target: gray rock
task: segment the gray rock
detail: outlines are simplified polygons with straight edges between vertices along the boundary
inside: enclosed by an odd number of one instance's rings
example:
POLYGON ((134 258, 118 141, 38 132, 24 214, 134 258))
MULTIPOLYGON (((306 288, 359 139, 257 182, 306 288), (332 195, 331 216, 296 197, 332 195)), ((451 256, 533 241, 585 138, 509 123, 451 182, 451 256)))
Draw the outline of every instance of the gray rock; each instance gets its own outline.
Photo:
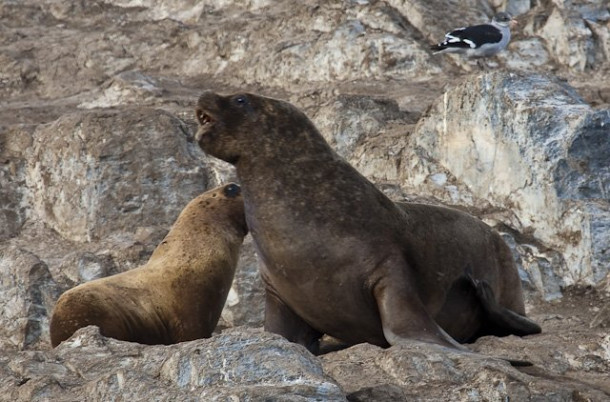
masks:
POLYGON ((63 291, 67 290, 82 283, 122 272, 117 268, 114 258, 109 253, 101 254, 97 254, 86 251, 75 251, 64 256, 58 266, 53 268, 52 272, 57 283, 61 286, 63 291))
POLYGON ((379 99, 369 96, 355 96, 343 95, 336 98, 334 102, 321 110, 312 117, 316 124, 324 133, 328 142, 338 154, 345 158, 349 158, 354 154, 357 145, 370 141, 381 133, 390 120, 404 119, 408 113, 401 112, 396 102, 386 99, 379 99))
POLYGON ((239 326, 262 327, 264 318, 264 306, 265 296, 263 284, 258 271, 258 260, 254 250, 251 236, 247 236, 240 250, 240 257, 234 280, 217 327, 217 331, 226 328, 239 326))
POLYGON ((418 401, 441 400, 485 401, 510 400, 578 400, 576 395, 593 400, 604 400, 608 395, 603 387, 582 383, 575 379, 563 376, 553 370, 545 371, 544 366, 521 370, 513 367, 506 361, 493 356, 516 356, 514 342, 508 342, 513 348, 481 347, 488 355, 460 352, 439 346, 414 342, 384 350, 371 345, 358 345, 342 351, 331 353, 322 357, 325 372, 337 380, 347 394, 348 400, 359 401, 363 400, 388 401, 401 400, 418 401))
MULTIPOLYGON (((548 277, 542 282, 554 282, 560 287, 576 283, 597 283, 608 274, 610 267, 607 262, 607 238, 603 228, 607 227, 609 202, 607 188, 610 177, 607 162, 610 158, 606 126, 610 127, 608 111, 595 111, 562 82, 547 76, 496 73, 474 77, 449 90, 433 104, 427 116, 419 122, 404 155, 404 184, 412 190, 439 196, 447 202, 478 200, 473 203, 483 211, 502 209, 510 212, 500 220, 513 231, 524 234, 521 244, 534 239, 543 247, 527 247, 538 262, 530 264, 527 258, 522 261, 526 270, 548 277), (448 199, 449 190, 440 191, 437 184, 427 184, 428 178, 446 170, 458 181, 461 199, 448 199), (549 261, 540 265, 540 257, 549 261), (562 278, 558 283, 553 277, 562 278)), ((549 290, 538 288, 543 294, 549 290)))
MULTIPOLYGON (((589 50, 603 45, 603 40, 598 32, 594 33, 590 27, 585 23, 585 19, 596 19, 600 17, 608 21, 608 9, 597 2, 596 8, 585 7, 573 9, 553 5, 551 9, 539 14, 540 18, 532 21, 533 33, 544 39, 556 60, 560 65, 567 66, 574 70, 582 71, 588 68, 600 68, 602 63, 606 63, 610 60, 602 53, 593 52, 589 50)), ((608 33, 608 26, 601 30, 608 33)))
POLYGON ((26 218, 26 208, 23 202, 23 194, 20 190, 25 183, 26 161, 24 157, 24 151, 31 146, 33 126, 18 125, 5 129, 0 126, 0 241, 8 239, 18 234, 26 218))
POLYGON ((302 3, 277 3, 265 12, 260 12, 257 19, 252 19, 246 30, 241 30, 242 24, 232 19, 217 18, 205 31, 186 31, 184 39, 191 49, 196 50, 184 64, 181 72, 186 75, 222 73, 244 82, 252 83, 265 82, 269 85, 286 87, 299 86, 308 83, 351 80, 364 77, 375 78, 394 78, 419 75, 424 67, 438 71, 438 67, 429 64, 430 55, 417 43, 407 40, 403 37, 404 19, 401 15, 379 3, 346 8, 324 7, 302 3), (235 38, 225 35, 230 30, 241 32, 235 38), (218 58, 211 59, 206 56, 211 53, 218 54, 218 58), (247 60, 249 68, 242 68, 247 60), (307 19, 301 18, 303 14, 308 15, 307 19), (246 55, 253 55, 246 60, 246 55))
POLYGON ((527 13, 518 17, 519 25, 513 30, 514 36, 507 52, 500 54, 498 58, 506 65, 520 70, 573 71, 607 70, 609 66, 608 40, 610 15, 607 7, 600 2, 584 0, 575 2, 567 7, 559 3, 520 1, 507 1, 506 9, 515 15, 527 13))
POLYGON ((505 10, 515 16, 528 12, 531 8, 532 4, 532 0, 508 0, 504 2, 506 3, 505 10))
POLYGON ((143 217, 154 217, 155 224, 168 225, 175 219, 175 212, 206 188, 211 180, 206 176, 200 156, 187 141, 188 130, 181 121, 166 113, 157 110, 137 109, 130 111, 100 111, 77 113, 65 116, 48 126, 44 126, 36 132, 32 154, 29 160, 26 181, 30 189, 34 215, 68 239, 81 242, 99 239, 119 230, 133 230, 143 226, 143 217))
POLYGON ((49 347, 49 318, 56 300, 60 292, 51 275, 46 264, 31 253, 13 246, 0 245, 0 306, 2 313, 2 319, 0 327, 0 349, 5 350, 20 349, 44 349, 49 347))
POLYGON ((319 361, 304 348, 289 342, 278 336, 251 329, 233 329, 211 338, 167 346, 146 346, 102 337, 97 327, 91 326, 79 330, 69 339, 52 351, 3 353, 1 359, 9 363, 3 368, 2 397, 15 401, 70 400, 127 400, 194 401, 199 400, 220 401, 233 400, 344 401, 344 396, 338 385, 329 377, 324 374, 319 361))
POLYGON ((323 104, 312 111, 311 118, 324 136, 334 149, 367 177, 377 183, 386 183, 399 184, 400 168, 400 156, 404 148, 405 128, 415 123, 417 114, 407 111, 400 110, 397 102, 386 98, 375 97, 368 95, 343 95, 334 98, 327 104, 323 104))
POLYGON ((598 200, 602 201, 610 199, 610 165, 607 160, 610 155, 610 148, 607 141, 610 128, 610 110, 601 110, 596 112, 587 114, 585 119, 568 143, 565 158, 559 161, 555 170, 553 178, 556 182, 558 197, 567 200, 598 200))
POLYGON ((106 108, 113 107, 118 105, 145 104, 150 104, 163 95, 164 91, 160 83, 154 77, 148 76, 137 71, 128 71, 119 74, 107 82, 102 88, 102 94, 94 99, 85 101, 77 106, 83 109, 106 108))

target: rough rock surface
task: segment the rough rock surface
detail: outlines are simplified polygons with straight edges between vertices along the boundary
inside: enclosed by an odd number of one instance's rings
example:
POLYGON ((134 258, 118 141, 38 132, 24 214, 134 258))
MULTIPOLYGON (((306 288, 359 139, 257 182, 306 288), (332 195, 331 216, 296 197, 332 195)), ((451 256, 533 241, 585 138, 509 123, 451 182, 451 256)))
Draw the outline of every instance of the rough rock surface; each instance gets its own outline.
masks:
POLYGON ((344 2, 244 0, 98 0, 83 2, 60 0, 0 2, 0 400, 49 400, 128 399, 127 391, 141 399, 296 400, 516 400, 610 400, 610 338, 610 167, 610 6, 599 0, 468 0, 459 3, 445 0, 349 0, 344 2), (263 297, 254 248, 249 237, 244 244, 235 281, 214 338, 165 347, 148 347, 106 339, 85 328, 68 344, 50 351, 47 323, 58 295, 80 283, 143 265, 186 203, 204 190, 235 178, 231 166, 204 155, 191 141, 195 126, 192 108, 200 92, 207 89, 223 92, 246 90, 289 100, 306 111, 335 149, 394 199, 448 204, 471 212, 499 230, 512 248, 522 276, 529 314, 543 326, 543 334, 524 338, 483 338, 470 347, 481 355, 463 355, 421 344, 383 350, 364 344, 319 358, 262 331, 263 297), (427 48, 455 26, 484 22, 501 8, 515 13, 519 22, 507 51, 480 63, 453 55, 433 56, 427 48), (528 359, 534 368, 514 368, 492 356, 528 359), (242 325, 259 329, 230 329, 242 325))
POLYGON ((490 219, 500 221, 514 233, 520 233, 519 242, 529 249, 534 258, 522 258, 522 264, 538 289, 546 298, 558 296, 556 283, 563 286, 585 281, 597 283, 608 275, 610 267, 610 235, 607 230, 610 225, 610 143, 610 110, 595 110, 583 101, 572 88, 547 76, 511 73, 482 75, 471 79, 468 84, 450 89, 437 100, 420 120, 410 139, 403 157, 404 182, 409 188, 423 189, 448 203, 465 205, 469 202, 483 212, 487 209, 495 210, 490 219), (546 266, 552 266, 552 273, 543 271, 546 266), (501 218, 499 210, 506 212, 501 218))
POLYGON ((558 401, 607 400, 610 392, 608 377, 610 370, 610 342, 608 313, 603 313, 597 306, 608 305, 608 297, 600 298, 600 293, 590 290, 567 294, 565 300, 535 309, 529 314, 543 326, 542 335, 523 337, 484 337, 468 347, 481 354, 464 354, 429 345, 413 344, 383 350, 371 345, 361 345, 322 356, 324 370, 339 383, 352 401, 452 400, 473 401, 522 400, 558 401), (499 358, 522 359, 534 364, 529 367, 514 367, 499 358))
POLYGON ((318 400, 343 400, 342 390, 332 379, 324 374, 320 362, 302 347, 291 343, 278 336, 251 329, 233 329, 213 338, 166 346, 147 346, 101 337, 98 327, 91 326, 78 330, 70 339, 51 351, 28 351, 3 355, 2 400, 84 400, 83 395, 89 400, 143 400, 150 399, 168 401, 280 400, 295 401, 318 400))
POLYGON ((0 248, 0 270, 2 277, 0 284, 0 305, 2 313, 2 324, 0 328, 0 349, 26 349, 42 347, 49 342, 48 335, 48 320, 56 300, 60 294, 59 289, 50 272, 47 265, 32 253, 14 246, 0 248))
POLYGON ((26 185, 31 193, 32 214, 67 239, 82 242, 96 240, 126 229, 139 229, 146 217, 154 217, 154 223, 165 227, 174 221, 174 211, 204 191, 208 184, 201 160, 193 153, 184 138, 188 131, 183 122, 168 113, 152 109, 120 110, 107 110, 75 113, 63 116, 48 126, 43 126, 34 134, 35 139, 26 174, 26 185), (117 127, 130 129, 113 135, 117 127), (112 219, 121 215, 121 220, 112 219))

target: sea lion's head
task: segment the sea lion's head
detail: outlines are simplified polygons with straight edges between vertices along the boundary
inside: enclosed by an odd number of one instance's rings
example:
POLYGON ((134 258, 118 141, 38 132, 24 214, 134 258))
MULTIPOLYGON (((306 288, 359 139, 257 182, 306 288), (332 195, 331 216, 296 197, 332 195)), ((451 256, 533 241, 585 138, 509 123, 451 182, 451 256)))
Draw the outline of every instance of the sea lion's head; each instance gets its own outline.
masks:
POLYGON ((208 210, 217 209, 216 213, 230 217, 237 225, 241 232, 242 230, 244 237, 248 232, 248 228, 246 222, 244 210, 244 203, 241 188, 237 183, 229 183, 228 184, 218 187, 207 192, 203 195, 206 200, 206 206, 208 210))
POLYGON ((307 135, 308 130, 317 131, 309 119, 298 109, 288 102, 247 93, 242 93, 225 96, 218 95, 212 92, 205 92, 199 98, 195 112, 199 127, 195 137, 196 141, 206 153, 235 165, 239 162, 240 158, 259 155, 268 152, 276 155, 284 150, 288 152, 292 151, 289 142, 296 136, 307 135))
MULTIPOLYGON (((239 245, 248 232, 248 228, 245 216, 245 210, 241 187, 235 183, 229 183, 212 189, 201 194, 189 202, 181 212, 169 233, 162 242, 155 250, 151 258, 154 259, 162 257, 172 250, 177 250, 173 244, 177 242, 187 244, 192 241, 199 242, 200 238, 205 238, 211 233, 215 233, 215 238, 225 238, 218 233, 224 233, 234 241, 239 241, 239 245)), ((178 249, 182 252, 183 248, 178 249)))
POLYGON ((245 216, 244 207, 244 202, 241 187, 235 183, 229 183, 209 190, 195 198, 183 209, 178 220, 196 221, 198 225, 206 225, 211 223, 217 225, 222 222, 226 223, 236 228, 241 236, 245 236, 248 232, 245 216))

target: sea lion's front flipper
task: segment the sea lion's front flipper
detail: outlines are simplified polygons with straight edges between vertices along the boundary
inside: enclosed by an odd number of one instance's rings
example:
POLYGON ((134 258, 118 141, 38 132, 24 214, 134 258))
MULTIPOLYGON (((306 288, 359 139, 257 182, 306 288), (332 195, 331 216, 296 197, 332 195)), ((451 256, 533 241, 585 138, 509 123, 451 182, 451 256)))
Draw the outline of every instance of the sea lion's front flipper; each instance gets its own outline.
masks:
POLYGON ((400 344, 404 340, 409 339, 438 344, 461 350, 467 350, 444 331, 432 318, 426 310, 413 284, 418 283, 407 273, 411 271, 401 257, 388 257, 378 268, 376 274, 378 276, 373 289, 373 293, 376 300, 382 324, 383 334, 390 345, 400 344))
POLYGON ((264 330, 270 332, 275 333, 283 336, 290 341, 294 342, 306 347, 313 354, 319 354, 319 339, 323 334, 314 329, 295 313, 281 300, 270 290, 266 289, 265 309, 264 330))
POLYGON ((476 288, 477 295, 483 308, 484 314, 484 321, 480 336, 485 335, 489 335, 504 336, 512 334, 520 336, 541 333, 541 328, 538 324, 526 317, 521 315, 498 304, 493 291, 488 282, 484 280, 477 280, 473 282, 476 288))

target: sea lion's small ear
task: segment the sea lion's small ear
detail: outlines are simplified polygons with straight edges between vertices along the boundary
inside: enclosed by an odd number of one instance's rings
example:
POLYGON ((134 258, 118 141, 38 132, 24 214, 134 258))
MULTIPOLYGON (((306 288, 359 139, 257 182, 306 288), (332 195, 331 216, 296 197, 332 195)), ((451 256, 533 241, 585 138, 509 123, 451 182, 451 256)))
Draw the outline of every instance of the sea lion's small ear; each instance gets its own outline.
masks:
POLYGON ((226 185, 224 189, 224 195, 228 198, 234 198, 240 195, 241 191, 241 190, 240 186, 234 183, 233 183, 226 185))

